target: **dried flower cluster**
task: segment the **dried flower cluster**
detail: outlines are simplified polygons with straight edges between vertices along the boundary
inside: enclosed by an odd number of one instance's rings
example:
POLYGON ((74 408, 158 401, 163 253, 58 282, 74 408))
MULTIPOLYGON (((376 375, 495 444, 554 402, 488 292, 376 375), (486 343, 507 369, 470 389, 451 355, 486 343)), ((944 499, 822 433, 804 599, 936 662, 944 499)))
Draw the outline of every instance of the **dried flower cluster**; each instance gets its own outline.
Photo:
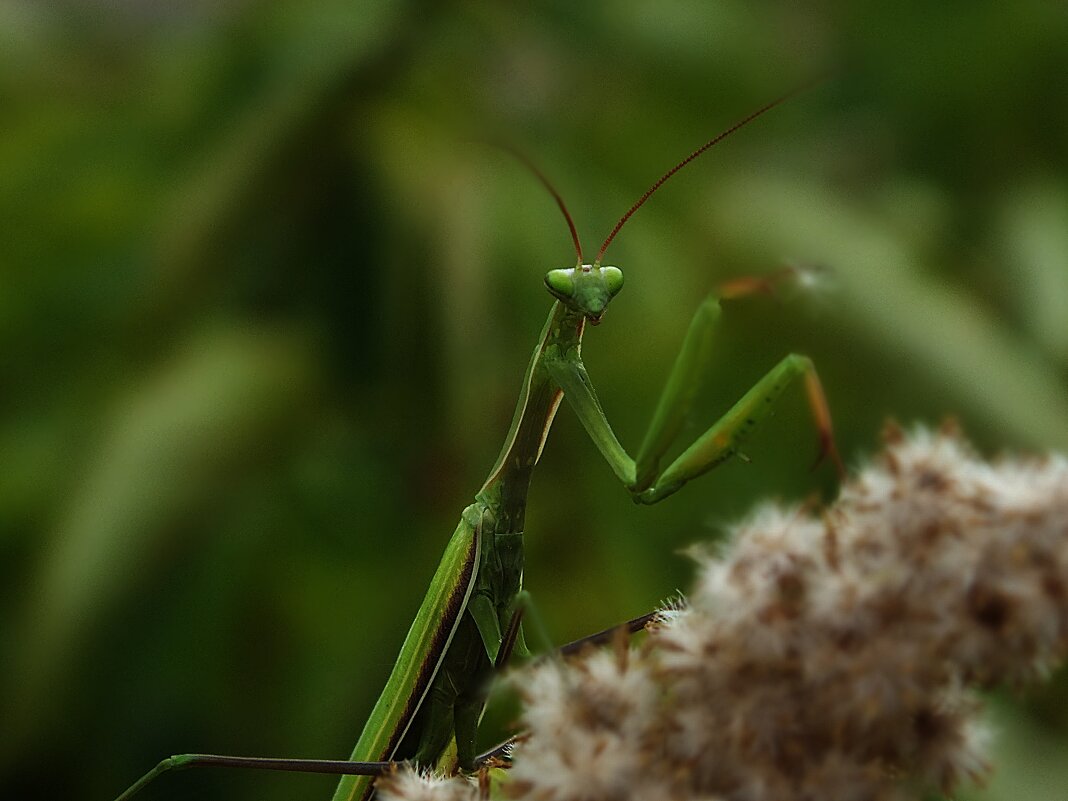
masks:
MULTIPOLYGON (((507 786, 509 796, 547 801, 640 799, 897 801, 979 780, 989 770, 978 700, 970 688, 1038 679, 1062 658, 1068 645, 1068 461, 1063 459, 979 461, 954 432, 891 435, 885 455, 844 487, 840 500, 820 520, 799 509, 763 508, 736 529, 724 555, 703 554, 698 587, 686 605, 669 612, 640 649, 593 652, 569 665, 543 664, 519 675, 529 737, 518 753, 507 786)), ((393 788, 394 798, 477 798, 477 789, 460 781, 421 784, 411 777, 393 788)))

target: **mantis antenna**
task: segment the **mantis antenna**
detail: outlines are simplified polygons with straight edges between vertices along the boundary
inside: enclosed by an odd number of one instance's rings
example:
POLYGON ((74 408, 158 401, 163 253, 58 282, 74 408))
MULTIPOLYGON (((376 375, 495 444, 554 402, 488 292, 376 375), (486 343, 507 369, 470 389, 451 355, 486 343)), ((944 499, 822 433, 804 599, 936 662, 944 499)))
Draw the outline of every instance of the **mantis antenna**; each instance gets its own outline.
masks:
POLYGON ((507 145, 501 145, 526 167, 542 184, 553 197, 565 218, 568 225, 577 256, 577 265, 581 266, 583 262, 582 250, 576 226, 570 213, 561 195, 543 172, 523 153, 507 145))
POLYGON ((705 143, 675 165, 665 173, 642 195, 618 221, 601 246, 594 263, 599 265, 609 245, 630 217, 673 175, 719 142, 765 113, 776 107, 812 84, 807 83, 772 101, 755 111, 705 143))

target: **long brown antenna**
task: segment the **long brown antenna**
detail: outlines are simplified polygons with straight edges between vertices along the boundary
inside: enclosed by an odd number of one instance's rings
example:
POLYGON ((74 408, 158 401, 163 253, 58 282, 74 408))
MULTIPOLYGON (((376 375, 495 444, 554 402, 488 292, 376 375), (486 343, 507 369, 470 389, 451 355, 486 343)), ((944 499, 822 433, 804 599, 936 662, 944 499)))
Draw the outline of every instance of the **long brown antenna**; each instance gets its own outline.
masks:
POLYGON ((497 144, 516 158, 539 180, 552 196, 563 214, 568 225, 575 249, 579 266, 583 263, 582 249, 576 227, 572 218, 561 195, 541 170, 522 152, 505 143, 498 142, 497 144))
POLYGON ((716 144, 765 113, 786 101, 812 84, 809 82, 770 102, 733 125, 704 144, 674 166, 659 178, 630 208, 620 219, 602 244, 595 260, 595 264, 599 264, 609 245, 629 218, 670 178, 681 169, 716 144))

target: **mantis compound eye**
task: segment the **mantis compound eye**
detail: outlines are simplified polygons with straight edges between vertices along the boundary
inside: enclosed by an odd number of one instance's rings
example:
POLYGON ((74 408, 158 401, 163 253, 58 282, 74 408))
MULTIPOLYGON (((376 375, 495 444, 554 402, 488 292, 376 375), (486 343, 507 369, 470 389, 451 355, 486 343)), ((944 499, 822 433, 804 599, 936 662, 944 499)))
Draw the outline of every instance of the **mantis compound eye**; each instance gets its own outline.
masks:
POLYGON ((605 284, 605 286, 610 295, 614 296, 622 289, 624 281, 623 273, 619 268, 612 266, 606 266, 601 269, 605 284))
POLYGON ((563 299, 567 299, 573 297, 575 292, 575 284, 573 276, 574 269, 555 269, 548 272, 545 277, 545 283, 550 292, 554 295, 563 299))

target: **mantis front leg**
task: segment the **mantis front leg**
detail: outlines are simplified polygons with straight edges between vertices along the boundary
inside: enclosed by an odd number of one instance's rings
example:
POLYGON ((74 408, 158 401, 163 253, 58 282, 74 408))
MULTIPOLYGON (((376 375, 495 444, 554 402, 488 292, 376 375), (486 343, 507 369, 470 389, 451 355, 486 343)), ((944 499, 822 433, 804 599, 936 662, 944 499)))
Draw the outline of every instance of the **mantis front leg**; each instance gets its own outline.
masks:
MULTIPOLYGON (((742 441, 767 417, 783 392, 796 378, 804 378, 807 397, 820 438, 819 458, 830 457, 841 473, 843 468, 835 446, 827 402, 814 365, 808 357, 790 353, 753 386, 737 403, 662 471, 659 463, 682 427, 711 351, 714 327, 721 313, 719 297, 711 294, 698 308, 665 386, 636 459, 632 459, 615 437, 576 348, 546 362, 546 368, 561 388, 597 447, 637 503, 654 504, 679 490, 686 482, 704 473, 736 454, 742 441)), ((747 293, 737 290, 744 282, 731 282, 730 298, 747 293)), ((766 287, 766 282, 750 281, 753 290, 766 287)))

